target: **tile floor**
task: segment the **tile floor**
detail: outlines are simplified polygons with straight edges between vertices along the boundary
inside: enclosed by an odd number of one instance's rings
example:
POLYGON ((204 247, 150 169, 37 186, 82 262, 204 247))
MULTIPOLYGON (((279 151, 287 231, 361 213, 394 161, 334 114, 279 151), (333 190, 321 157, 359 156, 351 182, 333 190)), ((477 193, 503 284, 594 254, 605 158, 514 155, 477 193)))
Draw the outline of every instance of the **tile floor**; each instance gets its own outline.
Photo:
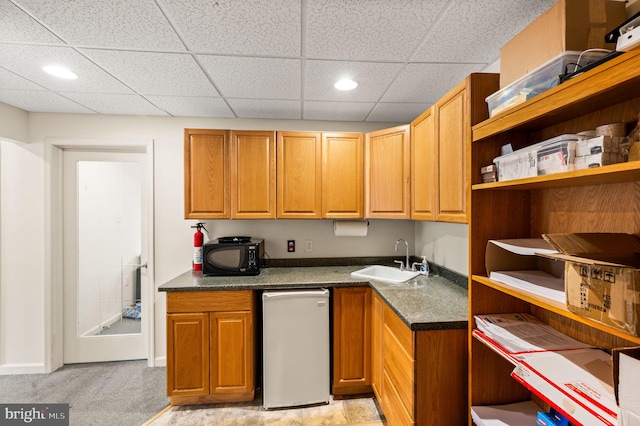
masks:
POLYGON ((328 405, 322 405, 298 408, 266 410, 262 407, 260 397, 253 402, 247 403, 234 403, 200 406, 177 406, 171 408, 144 425, 149 426, 201 426, 205 425, 230 426, 268 425, 279 426, 330 426, 334 425, 367 426, 385 426, 386 422, 373 397, 362 398, 331 400, 328 405))

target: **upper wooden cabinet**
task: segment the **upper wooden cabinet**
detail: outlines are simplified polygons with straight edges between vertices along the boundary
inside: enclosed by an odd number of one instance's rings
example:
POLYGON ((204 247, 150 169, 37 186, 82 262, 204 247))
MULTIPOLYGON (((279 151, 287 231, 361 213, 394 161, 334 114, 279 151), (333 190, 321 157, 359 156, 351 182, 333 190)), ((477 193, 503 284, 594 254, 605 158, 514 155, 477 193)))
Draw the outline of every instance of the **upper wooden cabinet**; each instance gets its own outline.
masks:
POLYGON ((436 154, 437 142, 435 136, 435 118, 434 107, 432 106, 415 119, 411 124, 411 218, 417 220, 435 220, 436 215, 437 197, 438 188, 437 183, 438 164, 436 154))
POLYGON ((184 144, 184 185, 185 219, 214 219, 230 217, 229 183, 229 165, 230 135, 229 130, 185 129, 184 144))
POLYGON ((363 133, 322 133, 322 218, 364 218, 364 184, 363 133))
POLYGON ((277 218, 321 218, 322 213, 321 206, 321 168, 322 164, 321 149, 321 132, 277 132, 277 218))
POLYGON ((276 219, 276 133, 272 131, 231 131, 231 217, 241 219, 276 219))
POLYGON ((277 218, 309 219, 324 218, 364 218, 363 199, 363 135, 359 133, 282 132, 277 132, 277 218))
POLYGON ((269 219, 276 218, 275 131, 236 131, 208 129, 185 129, 184 165, 185 187, 185 219, 213 219, 228 218, 251 219, 269 219))
POLYGON ((433 220, 450 222, 467 223, 470 192, 470 162, 471 126, 487 118, 488 114, 485 98, 498 89, 499 79, 498 74, 472 74, 460 83, 437 102, 414 120, 411 124, 411 218, 418 220, 433 220))
POLYGON ((410 219, 410 125, 402 125, 365 134, 365 206, 366 218, 410 219))

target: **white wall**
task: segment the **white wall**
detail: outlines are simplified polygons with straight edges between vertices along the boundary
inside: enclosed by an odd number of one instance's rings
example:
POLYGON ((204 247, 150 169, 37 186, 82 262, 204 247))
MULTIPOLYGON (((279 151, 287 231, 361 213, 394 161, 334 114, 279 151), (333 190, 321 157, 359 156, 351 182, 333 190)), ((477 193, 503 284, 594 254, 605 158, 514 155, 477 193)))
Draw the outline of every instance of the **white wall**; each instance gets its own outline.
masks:
POLYGON ((462 224, 431 222, 415 222, 415 256, 426 256, 427 260, 436 264, 442 266, 466 276, 468 273, 468 225, 462 224))
POLYGON ((45 311, 44 300, 44 267, 45 263, 43 237, 44 214, 42 146, 22 144, 0 140, 0 344, 0 374, 7 372, 17 372, 28 373, 42 371, 45 341, 44 336, 45 311))
POLYGON ((17 141, 28 142, 28 126, 29 114, 23 110, 14 107, 0 102, 0 137, 6 139, 17 141))
MULTIPOLYGON (((392 123, 364 123, 180 118, 107 116, 31 113, 27 128, 30 144, 11 149, 3 158, 11 158, 12 166, 3 171, 2 182, 11 181, 12 192, 3 197, 2 230, 16 230, 2 238, 3 246, 18 247, 15 240, 22 241, 22 230, 27 229, 30 236, 28 247, 21 252, 37 252, 35 260, 29 263, 28 273, 13 267, 13 258, 3 254, 0 300, 2 311, 0 318, 0 372, 39 372, 54 368, 57 362, 44 359, 44 345, 55 346, 56 325, 45 324, 44 312, 49 308, 44 305, 51 285, 49 274, 55 273, 55 240, 60 237, 51 234, 50 216, 59 208, 56 200, 49 200, 52 184, 55 188, 55 168, 51 170, 51 159, 45 154, 51 142, 76 144, 81 140, 98 144, 102 141, 133 140, 154 141, 154 157, 155 283, 156 287, 191 268, 193 222, 183 220, 183 128, 219 128, 280 130, 371 131, 396 125, 392 123), (19 200, 16 209, 5 214, 4 201, 10 194, 19 200), (46 238, 51 238, 54 246, 51 250, 52 265, 44 258, 46 238), (31 313, 28 325, 19 320, 26 312, 31 313), (29 212, 36 217, 23 216, 18 210, 29 212), (25 363, 32 367, 27 371, 22 367, 25 363), (16 304, 16 299, 26 302, 16 304)), ((397 238, 407 238, 411 253, 429 255, 428 259, 456 271, 466 274, 466 258, 460 258, 462 239, 467 234, 456 225, 417 223, 411 221, 371 220, 368 237, 334 237, 331 220, 218 220, 205 222, 211 237, 245 234, 265 239, 267 252, 273 258, 310 257, 403 256, 393 250, 397 238), (286 253, 286 239, 295 239, 297 244, 296 254, 286 253), (307 253, 304 249, 306 240, 313 240, 313 252, 307 253)), ((163 366, 165 351, 165 299, 163 293, 155 291, 155 363, 163 366)), ((51 301, 59 300, 59 295, 50 294, 51 301)))
MULTIPOLYGON (((50 219, 59 208, 57 201, 48 199, 56 185, 56 172, 50 152, 51 142, 76 144, 81 140, 98 144, 102 141, 132 140, 153 141, 154 151, 155 283, 156 287, 191 268, 193 222, 183 220, 183 131, 185 127, 278 130, 371 131, 395 125, 395 123, 366 123, 180 118, 107 116, 31 113, 28 117, 28 130, 22 129, 18 120, 16 129, 0 127, 0 135, 28 136, 29 145, 10 145, 1 157, 11 164, 2 169, 2 246, 0 296, 0 373, 42 372, 55 367, 57 362, 45 359, 45 347, 54 346, 57 339, 56 325, 46 324, 45 318, 49 299, 57 306, 61 306, 59 295, 51 294, 51 275, 56 273, 56 242, 60 237, 51 233, 55 226, 50 219), (13 267, 17 253, 30 253, 19 265, 29 262, 29 268, 13 267), (14 208, 5 212, 6 202, 14 203, 14 208), (46 242, 52 242, 52 249, 45 248, 46 242)), ((268 253, 273 258, 300 257, 403 256, 394 252, 395 239, 407 238, 412 254, 414 250, 414 222, 372 220, 367 237, 334 237, 331 220, 279 220, 263 221, 219 220, 206 222, 212 237, 237 234, 247 234, 266 239, 268 253), (286 239, 297 239, 297 252, 292 255, 285 251, 286 239), (313 241, 313 253, 304 252, 304 242, 307 238, 313 241)), ((155 358, 160 366, 164 361, 165 347, 165 301, 163 293, 155 292, 155 358)))

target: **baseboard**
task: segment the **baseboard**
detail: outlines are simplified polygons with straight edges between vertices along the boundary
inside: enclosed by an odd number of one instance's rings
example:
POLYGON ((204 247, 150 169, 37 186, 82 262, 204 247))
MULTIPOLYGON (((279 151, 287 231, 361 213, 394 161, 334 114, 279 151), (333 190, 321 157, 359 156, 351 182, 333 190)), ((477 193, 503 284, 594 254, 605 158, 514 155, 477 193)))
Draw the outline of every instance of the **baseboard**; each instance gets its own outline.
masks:
POLYGON ((155 357, 154 360, 155 364, 153 365, 156 367, 166 367, 166 357, 164 356, 160 357, 155 357))
POLYGON ((0 365, 0 375, 30 374, 35 374, 46 373, 44 364, 38 363, 33 363, 31 364, 4 364, 0 365))

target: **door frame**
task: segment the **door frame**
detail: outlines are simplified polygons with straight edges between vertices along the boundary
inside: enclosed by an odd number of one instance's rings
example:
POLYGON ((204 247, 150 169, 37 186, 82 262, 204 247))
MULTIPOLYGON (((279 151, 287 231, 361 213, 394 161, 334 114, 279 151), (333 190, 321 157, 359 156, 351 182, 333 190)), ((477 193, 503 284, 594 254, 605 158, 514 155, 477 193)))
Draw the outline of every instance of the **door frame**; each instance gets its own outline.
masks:
POLYGON ((154 141, 149 139, 107 138, 46 138, 44 147, 45 171, 44 176, 50 177, 45 182, 45 255, 44 298, 45 319, 44 336, 44 372, 51 372, 63 366, 64 347, 63 342, 64 325, 63 254, 63 150, 67 148, 93 150, 140 152, 146 153, 147 195, 148 210, 146 220, 148 224, 147 243, 149 248, 146 260, 142 259, 142 264, 146 263, 147 285, 141 291, 146 293, 147 307, 147 366, 155 367, 155 308, 154 245, 154 141))

